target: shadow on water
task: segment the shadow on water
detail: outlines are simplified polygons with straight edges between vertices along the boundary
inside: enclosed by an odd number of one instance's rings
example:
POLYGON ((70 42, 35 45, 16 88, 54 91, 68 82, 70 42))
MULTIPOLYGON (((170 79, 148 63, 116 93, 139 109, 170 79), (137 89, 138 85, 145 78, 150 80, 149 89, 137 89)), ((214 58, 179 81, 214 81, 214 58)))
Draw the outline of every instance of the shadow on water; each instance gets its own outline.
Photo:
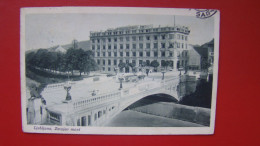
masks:
POLYGON ((177 99, 176 99, 173 97, 169 95, 165 94, 154 94, 156 95, 151 95, 137 101, 131 105, 126 108, 125 110, 136 108, 142 107, 145 106, 152 104, 154 104, 162 102, 171 102, 176 103, 178 102, 177 99))

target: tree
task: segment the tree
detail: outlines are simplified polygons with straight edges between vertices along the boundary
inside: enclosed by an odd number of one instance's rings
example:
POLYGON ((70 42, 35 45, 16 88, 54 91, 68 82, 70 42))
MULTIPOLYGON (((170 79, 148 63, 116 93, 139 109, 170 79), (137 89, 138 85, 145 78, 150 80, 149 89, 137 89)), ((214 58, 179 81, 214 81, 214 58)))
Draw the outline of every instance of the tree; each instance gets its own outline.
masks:
MULTIPOLYGON (((132 72, 136 66, 136 63, 134 62, 130 63, 129 64, 130 68, 131 66, 132 72)), ((134 72, 136 72, 135 70, 134 72)))
POLYGON ((118 68, 119 66, 121 73, 123 69, 124 68, 126 67, 126 64, 123 62, 121 62, 118 64, 118 68))
POLYGON ((150 65, 155 68, 153 69, 157 71, 157 67, 159 66, 159 62, 157 60, 153 60, 150 65))
POLYGON ((162 60, 161 62, 161 66, 165 68, 167 70, 168 65, 169 67, 170 62, 168 61, 162 60))
POLYGON ((66 67, 65 65, 66 71, 70 71, 72 74, 73 76, 73 70, 77 69, 78 62, 78 58, 76 50, 72 48, 68 49, 65 56, 66 60, 66 67))

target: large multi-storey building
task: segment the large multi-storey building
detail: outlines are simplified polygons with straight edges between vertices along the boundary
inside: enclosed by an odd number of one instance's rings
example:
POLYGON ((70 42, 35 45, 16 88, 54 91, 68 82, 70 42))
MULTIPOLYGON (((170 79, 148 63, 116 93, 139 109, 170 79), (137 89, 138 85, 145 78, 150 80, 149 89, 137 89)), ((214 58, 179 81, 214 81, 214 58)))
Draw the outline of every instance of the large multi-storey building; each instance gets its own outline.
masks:
POLYGON ((155 60, 159 63, 158 71, 159 71, 167 67, 176 70, 180 67, 185 67, 187 64, 188 54, 187 56, 188 44, 188 38, 190 31, 187 27, 181 26, 170 26, 160 27, 162 26, 154 27, 151 25, 146 25, 142 26, 132 26, 120 27, 113 29, 107 29, 106 31, 94 32, 90 32, 91 47, 94 53, 94 57, 101 70, 104 72, 113 72, 117 69, 120 62, 124 62, 126 65, 131 63, 136 64, 136 68, 126 66, 123 71, 126 72, 131 72, 136 69, 138 70, 142 65, 145 61, 148 64, 155 60), (166 60, 168 65, 165 66, 166 60))

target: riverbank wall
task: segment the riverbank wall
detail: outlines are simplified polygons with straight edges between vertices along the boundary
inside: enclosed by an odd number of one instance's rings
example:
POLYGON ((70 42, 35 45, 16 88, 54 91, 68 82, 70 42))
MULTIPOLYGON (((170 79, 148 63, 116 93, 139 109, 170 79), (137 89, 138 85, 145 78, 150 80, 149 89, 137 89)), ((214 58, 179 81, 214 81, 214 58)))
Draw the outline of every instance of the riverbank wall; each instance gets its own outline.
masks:
POLYGON ((190 106, 182 105, 175 103, 164 102, 160 102, 148 99, 143 99, 128 107, 129 110, 133 110, 135 111, 153 115, 164 117, 186 121, 195 123, 200 124, 206 126, 210 126, 210 109, 198 107, 194 107, 190 106))

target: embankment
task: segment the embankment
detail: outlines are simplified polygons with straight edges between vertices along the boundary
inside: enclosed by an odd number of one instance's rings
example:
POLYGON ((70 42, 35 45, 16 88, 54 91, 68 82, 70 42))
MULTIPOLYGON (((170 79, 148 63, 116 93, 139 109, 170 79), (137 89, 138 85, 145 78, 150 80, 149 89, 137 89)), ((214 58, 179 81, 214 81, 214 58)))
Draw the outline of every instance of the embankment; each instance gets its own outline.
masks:
POLYGON ((198 107, 194 107, 183 105, 178 104, 174 103, 164 102, 160 102, 148 99, 143 99, 128 107, 128 109, 144 113, 164 117, 186 121, 195 123, 200 124, 205 126, 209 126, 210 124, 210 109, 198 107))

